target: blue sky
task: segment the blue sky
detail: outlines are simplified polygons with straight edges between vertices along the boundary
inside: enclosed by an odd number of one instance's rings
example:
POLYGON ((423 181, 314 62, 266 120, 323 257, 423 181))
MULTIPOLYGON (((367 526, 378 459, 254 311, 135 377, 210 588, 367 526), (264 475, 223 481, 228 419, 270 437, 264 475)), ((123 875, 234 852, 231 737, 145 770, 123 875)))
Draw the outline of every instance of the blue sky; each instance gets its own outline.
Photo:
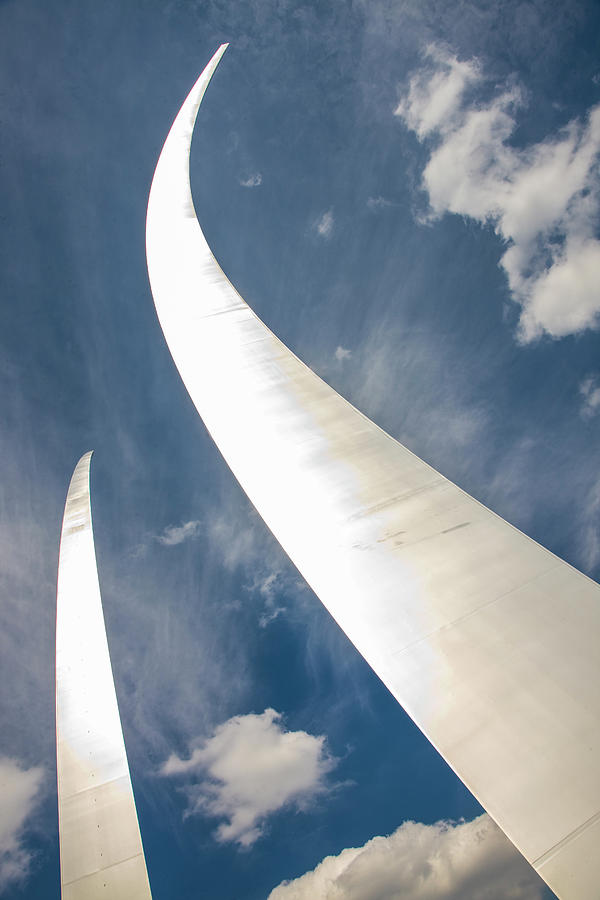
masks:
POLYGON ((92 498, 98 564, 114 671, 154 897, 224 900, 304 898, 551 897, 484 817, 478 805, 375 677, 286 559, 241 492, 202 425, 172 363, 154 312, 145 269, 144 221, 153 169, 171 121, 197 76, 221 41, 231 41, 202 106, 191 163, 194 199, 205 234, 224 270, 251 306, 294 351, 355 405, 448 477, 560 556, 597 579, 600 574, 600 486, 597 458, 600 417, 599 266, 600 12, 595 3, 295 2, 42 2, 7 0, 0 4, 2 167, 0 171, 2 391, 0 774, 4 798, 0 821, 0 893, 9 898, 54 898, 60 896, 55 782, 53 654, 57 552, 64 498, 75 462, 93 447, 92 498))

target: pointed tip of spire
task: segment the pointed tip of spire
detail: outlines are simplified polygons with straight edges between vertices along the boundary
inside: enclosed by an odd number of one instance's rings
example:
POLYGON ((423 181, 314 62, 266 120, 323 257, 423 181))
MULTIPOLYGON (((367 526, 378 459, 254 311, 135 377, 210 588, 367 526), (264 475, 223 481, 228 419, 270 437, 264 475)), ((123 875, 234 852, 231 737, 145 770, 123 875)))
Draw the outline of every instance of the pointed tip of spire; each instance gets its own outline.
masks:
POLYGON ((91 468, 91 460, 94 450, 88 450, 79 459, 75 467, 72 478, 72 482, 75 483, 79 478, 84 477, 88 482, 91 468))

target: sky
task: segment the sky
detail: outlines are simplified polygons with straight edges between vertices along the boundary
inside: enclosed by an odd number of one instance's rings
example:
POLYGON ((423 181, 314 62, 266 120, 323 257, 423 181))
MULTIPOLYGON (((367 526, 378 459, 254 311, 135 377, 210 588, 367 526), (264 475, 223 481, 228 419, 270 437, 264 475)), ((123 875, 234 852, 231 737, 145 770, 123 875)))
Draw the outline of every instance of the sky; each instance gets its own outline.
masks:
POLYGON ((186 94, 220 43, 231 42, 202 104, 190 161, 194 201, 206 238, 231 281, 271 329, 324 379, 397 439, 493 510, 597 581, 600 576, 600 337, 600 9, 595 2, 390 0, 313 3, 279 0, 178 2, 0 0, 1 421, 0 542, 0 896, 12 900, 60 897, 54 732, 54 640, 56 572, 61 520, 69 480, 79 456, 93 448, 92 503, 97 558, 110 649, 153 896, 167 900, 309 900, 439 900, 535 900, 552 896, 366 665, 287 559, 237 485, 184 391, 156 318, 146 272, 144 236, 148 192, 161 145, 186 94))

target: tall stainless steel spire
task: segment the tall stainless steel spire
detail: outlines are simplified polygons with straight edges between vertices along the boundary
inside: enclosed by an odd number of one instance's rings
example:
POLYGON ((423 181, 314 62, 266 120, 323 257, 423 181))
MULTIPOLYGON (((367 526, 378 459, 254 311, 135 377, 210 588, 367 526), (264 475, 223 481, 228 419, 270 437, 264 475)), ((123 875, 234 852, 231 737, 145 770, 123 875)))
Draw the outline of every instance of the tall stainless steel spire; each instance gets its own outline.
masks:
POLYGON ((147 258, 152 291, 164 335, 189 394, 237 479, 302 574, 377 674, 504 831, 560 897, 581 900, 597 898, 600 881, 600 657, 600 587, 498 517, 408 451, 350 405, 293 355, 251 311, 217 264, 197 222, 189 186, 189 148, 196 115, 206 87, 224 51, 222 45, 198 80, 171 128, 157 166, 147 209, 147 258))
POLYGON ((85 454, 76 466, 67 495, 62 529, 58 575, 56 645, 56 721, 61 883, 62 900, 151 900, 151 896, 111 669, 96 566, 89 493, 90 452, 85 454))

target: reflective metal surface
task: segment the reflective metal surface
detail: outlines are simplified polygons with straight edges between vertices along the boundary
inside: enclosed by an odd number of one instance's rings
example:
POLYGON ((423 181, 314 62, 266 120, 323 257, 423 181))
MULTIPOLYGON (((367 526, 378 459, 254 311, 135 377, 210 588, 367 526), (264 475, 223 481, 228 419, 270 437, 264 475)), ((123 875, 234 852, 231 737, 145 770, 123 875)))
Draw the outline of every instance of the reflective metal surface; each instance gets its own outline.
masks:
POLYGON ((191 398, 237 479, 302 574, 370 665, 487 810, 560 897, 582 900, 599 896, 600 856, 595 849, 600 837, 599 586, 502 520, 440 475, 363 416, 298 360, 251 311, 217 264, 197 222, 189 186, 189 148, 200 100, 226 46, 220 48, 200 77, 173 124, 157 165, 148 205, 147 252, 150 281, 164 335, 191 398))
POLYGON ((90 507, 89 476, 91 452, 82 457, 74 471, 66 500, 61 539, 58 576, 56 642, 56 716, 61 885, 63 900, 151 900, 151 896, 117 704, 108 649, 97 574, 90 507))

